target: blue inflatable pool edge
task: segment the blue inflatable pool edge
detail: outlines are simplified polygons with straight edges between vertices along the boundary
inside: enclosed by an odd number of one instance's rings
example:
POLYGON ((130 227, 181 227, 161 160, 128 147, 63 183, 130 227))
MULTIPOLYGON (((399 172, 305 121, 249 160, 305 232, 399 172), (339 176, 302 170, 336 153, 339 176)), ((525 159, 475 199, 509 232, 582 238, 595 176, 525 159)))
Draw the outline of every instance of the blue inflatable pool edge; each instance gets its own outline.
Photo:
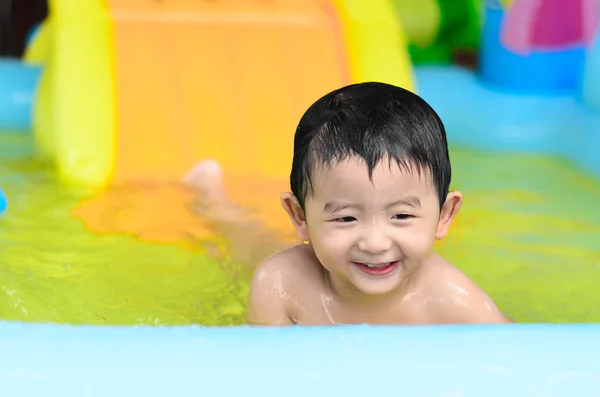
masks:
POLYGON ((528 324, 437 326, 387 326, 285 327, 149 327, 67 326, 47 324, 5 323, 0 323, 0 393, 4 396, 56 396, 67 397, 143 396, 147 397, 196 395, 201 396, 396 396, 527 397, 531 396, 576 397, 596 396, 600 387, 600 324, 580 324, 558 325, 528 324))
POLYGON ((417 86, 420 94, 439 114, 447 130, 448 141, 452 144, 490 151, 517 151, 559 156, 570 160, 589 173, 600 177, 600 157, 597 153, 600 146, 600 114, 584 104, 575 92, 561 95, 523 94, 501 90, 484 84, 474 72, 456 67, 421 67, 416 69, 417 86))

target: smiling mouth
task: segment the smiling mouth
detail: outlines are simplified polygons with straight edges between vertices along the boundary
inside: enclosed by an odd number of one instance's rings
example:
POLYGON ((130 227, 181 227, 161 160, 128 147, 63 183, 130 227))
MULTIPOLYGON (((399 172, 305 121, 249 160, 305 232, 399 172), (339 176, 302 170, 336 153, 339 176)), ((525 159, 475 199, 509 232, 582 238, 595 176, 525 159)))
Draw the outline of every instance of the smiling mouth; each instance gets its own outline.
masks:
POLYGON ((364 263, 352 262, 356 267, 364 273, 369 275, 373 275, 380 276, 389 274, 395 270, 398 267, 399 263, 397 260, 392 262, 374 263, 364 263))

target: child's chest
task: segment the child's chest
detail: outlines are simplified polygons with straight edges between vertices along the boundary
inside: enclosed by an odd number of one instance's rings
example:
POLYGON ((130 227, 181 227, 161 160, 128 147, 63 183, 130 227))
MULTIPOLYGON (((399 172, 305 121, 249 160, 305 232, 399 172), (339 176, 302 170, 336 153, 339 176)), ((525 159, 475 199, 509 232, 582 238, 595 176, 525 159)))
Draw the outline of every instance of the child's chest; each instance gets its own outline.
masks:
POLYGON ((361 324, 427 324, 429 316, 427 315, 426 310, 420 309, 418 306, 403 302, 398 302, 379 306, 375 305, 363 306, 358 305, 352 306, 342 304, 326 294, 322 294, 315 299, 308 299, 300 303, 299 307, 294 310, 292 320, 301 325, 338 325, 361 324))

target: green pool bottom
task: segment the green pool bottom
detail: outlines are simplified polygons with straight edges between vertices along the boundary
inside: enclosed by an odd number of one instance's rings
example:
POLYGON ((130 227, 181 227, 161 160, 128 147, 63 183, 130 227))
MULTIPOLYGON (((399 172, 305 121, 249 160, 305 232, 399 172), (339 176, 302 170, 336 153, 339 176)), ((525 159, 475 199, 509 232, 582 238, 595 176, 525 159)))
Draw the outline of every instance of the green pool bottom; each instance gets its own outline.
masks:
MULTIPOLYGON (((0 319, 36 322, 54 322, 76 324, 188 324, 227 325, 243 323, 250 271, 233 272, 246 267, 223 257, 210 257, 175 245, 146 243, 124 235, 100 236, 86 230, 82 222, 69 214, 71 210, 89 191, 61 186, 46 165, 31 159, 31 141, 26 135, 0 133, 0 186, 9 197, 9 210, 0 220, 0 319)), ((465 194, 464 206, 450 235, 438 248, 438 252, 462 269, 490 294, 504 312, 521 322, 600 322, 600 290, 596 287, 600 276, 600 181, 584 175, 566 161, 536 156, 483 153, 452 147, 454 186, 465 194)))

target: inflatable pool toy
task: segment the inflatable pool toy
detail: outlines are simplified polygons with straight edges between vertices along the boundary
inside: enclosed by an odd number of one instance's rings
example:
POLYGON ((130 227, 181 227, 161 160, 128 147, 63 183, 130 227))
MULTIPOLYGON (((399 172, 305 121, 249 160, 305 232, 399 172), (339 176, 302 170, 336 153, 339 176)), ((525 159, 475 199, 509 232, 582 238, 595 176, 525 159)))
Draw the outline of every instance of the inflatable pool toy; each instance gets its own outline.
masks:
POLYGON ((27 51, 31 54, 25 56, 23 60, 10 58, 0 59, 0 132, 18 132, 27 133, 31 131, 32 123, 32 112, 36 89, 42 71, 41 64, 38 60, 48 48, 45 38, 38 40, 40 27, 35 27, 29 34, 27 51), (35 43, 32 49, 31 43, 35 43))
MULTIPOLYGON (((593 44, 586 45, 587 39, 583 33, 576 38, 582 43, 566 48, 561 47, 573 42, 557 42, 557 47, 540 52, 535 48, 535 41, 531 41, 523 48, 532 53, 525 55, 516 53, 502 44, 503 26, 508 23, 508 15, 497 1, 488 1, 485 13, 484 33, 480 55, 480 69, 477 73, 455 68, 419 68, 416 73, 421 95, 437 110, 445 124, 451 141, 472 147, 488 150, 514 150, 554 154, 570 159, 588 171, 600 176, 600 157, 596 154, 600 144, 599 80, 600 74, 598 48, 598 37, 593 44), (448 95, 448 91, 461 94, 448 95)), ((598 13, 598 7, 585 10, 588 14, 598 13)), ((516 7, 520 0, 515 0, 512 6, 516 7)), ((569 4, 585 4, 574 2, 569 4)), ((538 0, 544 3, 548 0, 538 0)), ((592 16, 591 21, 597 20, 592 16)))
POLYGON ((414 90, 412 68, 401 29, 393 15, 388 0, 372 1, 368 4, 349 0, 304 0, 265 2, 232 1, 222 2, 165 2, 122 0, 55 0, 50 2, 53 45, 40 85, 34 113, 34 131, 41 153, 53 159, 64 181, 96 186, 138 179, 180 180, 199 160, 208 157, 217 159, 228 173, 280 177, 286 174, 292 156, 290 144, 297 121, 304 110, 315 98, 340 85, 358 81, 382 80, 414 90), (166 55, 165 40, 173 45, 166 55), (214 23, 222 23, 223 29, 215 30, 214 23))
POLYGON ((463 52, 475 54, 478 47, 481 33, 481 0, 390 0, 395 7, 396 14, 405 30, 406 36, 409 41, 409 52, 414 65, 448 65, 454 63, 458 52, 463 52))
POLYGON ((14 131, 26 132, 30 130, 31 122, 31 110, 33 105, 34 99, 35 88, 39 78, 41 71, 39 67, 34 65, 27 65, 16 59, 0 59, 0 131, 14 131))
POLYGON ((48 63, 52 51, 53 37, 53 25, 52 21, 47 19, 32 29, 25 50, 23 57, 23 62, 27 64, 41 66, 48 63))
POLYGON ((488 0, 485 10, 485 22, 483 32, 483 44, 480 50, 481 79, 487 84, 515 91, 530 92, 554 92, 565 93, 576 89, 579 75, 584 63, 586 48, 592 39, 597 27, 598 3, 594 0, 514 0, 510 6, 504 7, 496 0, 488 0))
POLYGON ((584 66, 583 77, 580 85, 581 95, 585 103, 592 109, 600 113, 600 34, 598 34, 592 46, 588 51, 584 66))
POLYGON ((523 55, 528 55, 535 51, 541 51, 550 52, 561 51, 569 47, 587 46, 593 38, 597 27, 597 12, 598 4, 595 0, 516 0, 507 8, 506 15, 502 25, 501 40, 504 46, 510 51, 523 55), (560 24, 560 29, 557 29, 558 24, 560 24))
POLYGON ((0 215, 4 213, 6 211, 7 205, 7 199, 3 191, 0 188, 0 215))
MULTIPOLYGON (((11 132, 30 133, 32 126, 32 112, 35 94, 41 73, 41 68, 39 62, 30 62, 26 59, 0 58, 0 133, 11 132)), ((30 31, 27 37, 27 47, 30 48, 32 42, 37 42, 43 46, 46 46, 45 40, 37 40, 40 28, 38 25, 30 31)), ((34 48, 34 59, 37 54, 38 50, 34 48)))

